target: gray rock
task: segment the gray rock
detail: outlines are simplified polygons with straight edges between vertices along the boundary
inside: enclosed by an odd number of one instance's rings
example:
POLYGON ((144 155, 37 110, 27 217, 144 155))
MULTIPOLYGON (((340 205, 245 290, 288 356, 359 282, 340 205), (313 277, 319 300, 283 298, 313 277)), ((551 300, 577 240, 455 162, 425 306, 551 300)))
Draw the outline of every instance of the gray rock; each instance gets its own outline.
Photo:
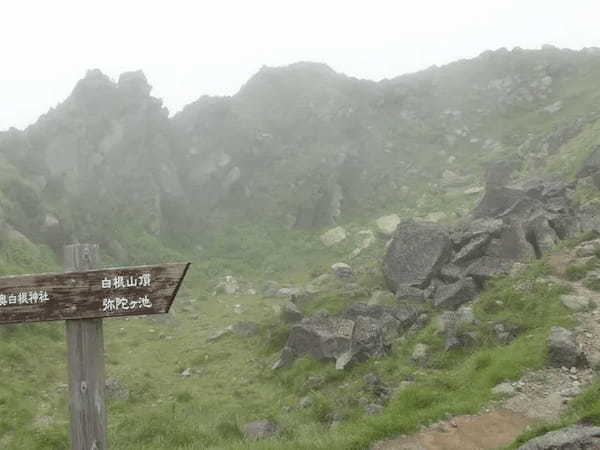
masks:
POLYGON ((339 226, 329 230, 320 236, 320 241, 327 247, 331 247, 344 241, 347 237, 346 230, 342 227, 339 226))
POLYGON ((577 311, 585 310, 591 308, 592 304, 589 298, 583 296, 571 295, 561 295, 560 300, 562 304, 572 310, 577 311))
POLYGON ((318 315, 306 318, 292 327, 288 340, 279 361, 275 364, 274 368, 286 367, 291 365, 297 357, 307 353, 319 361, 345 360, 345 354, 351 352, 352 342, 356 324, 352 320, 328 317, 322 317, 318 315))
POLYGON ((252 337, 258 335, 260 331, 258 326, 256 323, 249 321, 242 321, 238 322, 231 327, 231 331, 235 336, 240 337, 252 337))
POLYGON ((399 216, 395 214, 390 215, 381 217, 376 220, 376 225, 379 232, 383 235, 387 237, 391 236, 394 232, 399 224, 401 220, 399 216))
POLYGON ((497 237, 500 231, 503 229, 504 225, 503 221, 499 219, 485 218, 479 218, 459 225, 451 234, 451 239, 455 247, 461 248, 468 244, 473 239, 485 236, 497 237))
POLYGON ((380 405, 375 403, 371 403, 365 407, 365 413, 369 415, 377 415, 383 413, 384 409, 384 407, 380 405))
POLYGON ((518 200, 525 198, 526 194, 521 190, 511 188, 502 186, 487 185, 484 195, 478 204, 471 213, 474 218, 491 217, 496 217, 514 205, 518 200))
POLYGON ((337 278, 344 280, 346 280, 350 278, 352 278, 353 274, 352 267, 347 264, 339 262, 332 265, 331 268, 335 274, 337 278))
POLYGON ((586 365, 586 361, 585 357, 577 345, 574 334, 572 332, 561 327, 552 327, 548 342, 549 362, 552 367, 574 367, 581 367, 586 365))
POLYGON ((529 221, 526 226, 527 234, 531 236, 531 240, 535 243, 534 248, 536 251, 536 256, 540 257, 546 254, 552 250, 560 240, 556 232, 552 227, 548 218, 545 214, 539 214, 529 221))
POLYGON ((465 271, 465 276, 473 278, 479 287, 483 287, 486 281, 495 276, 504 275, 510 273, 513 262, 505 259, 488 256, 484 256, 472 262, 465 271))
POLYGON ((300 407, 298 408, 304 409, 308 408, 312 406, 314 402, 312 397, 310 396, 306 396, 302 398, 301 398, 298 405, 300 407))
POLYGON ((514 395, 516 391, 512 384, 507 382, 505 382, 497 385, 492 389, 492 393, 496 395, 509 396, 514 395))
POLYGON ((363 378, 363 379, 366 385, 370 386, 374 386, 381 385, 381 381, 380 377, 376 374, 372 372, 365 374, 363 378))
POLYGON ((600 239, 596 239, 584 242, 575 248, 575 252, 578 257, 586 257, 595 256, 596 252, 600 251, 600 239))
POLYGON ((399 285, 408 285, 413 287, 424 288, 428 285, 432 278, 438 275, 441 268, 447 261, 452 251, 448 228, 442 225, 426 222, 404 221, 399 225, 385 254, 383 268, 386 281, 391 290, 395 292, 399 285))
POLYGON ((266 281, 263 287, 263 292, 264 296, 269 297, 275 297, 280 288, 280 284, 275 281, 269 280, 270 281, 266 281))
POLYGON ((236 295, 239 291, 239 284, 237 280, 232 276, 225 276, 223 280, 216 286, 214 293, 217 294, 236 295))
POLYGON ((429 357, 430 351, 430 346, 426 344, 421 343, 417 343, 413 351, 412 356, 412 360, 419 365, 424 365, 429 357))
POLYGON ((518 450, 581 450, 586 449, 591 450, 596 449, 600 449, 600 427, 594 427, 577 425, 572 426, 549 432, 543 435, 533 439, 518 448, 518 450))
POLYGON ((526 233, 524 227, 519 223, 512 223, 504 228, 500 233, 499 237, 491 240, 485 254, 492 257, 517 262, 523 262, 534 259, 536 256, 534 248, 526 239, 526 233))
POLYGON ((241 427, 241 431, 247 440, 254 441, 262 439, 271 437, 275 435, 279 432, 279 427, 274 423, 270 421, 266 420, 259 420, 261 421, 256 421, 245 424, 241 427))
POLYGON ((405 300, 414 300, 418 302, 423 302, 425 299, 425 291, 421 289, 404 284, 402 284, 397 286, 396 293, 396 299, 400 301, 405 300))
POLYGON ((474 299, 478 292, 477 286, 472 278, 463 278, 457 282, 447 286, 438 289, 434 297, 434 303, 435 307, 445 309, 456 309, 463 304, 474 299))
POLYGON ((303 319, 304 315, 300 310, 293 302, 287 302, 282 306, 280 314, 281 320, 285 323, 290 324, 298 322, 303 319))
POLYGON ((471 346, 475 341, 475 335, 471 332, 465 330, 466 326, 474 324, 476 320, 470 307, 462 307, 456 311, 445 311, 440 317, 440 332, 444 337, 444 347, 446 351, 471 346))
POLYGON ((518 336, 519 330, 517 327, 509 325, 502 323, 496 323, 493 328, 496 336, 499 341, 503 344, 508 344, 518 336))
POLYGON ((463 269, 453 264, 448 264, 441 268, 440 276, 441 280, 445 283, 451 284, 460 280, 463 276, 463 269))
POLYGON ((459 266, 461 265, 463 266, 473 259, 478 258, 484 255, 486 249, 491 239, 491 234, 485 234, 480 236, 471 239, 464 247, 462 247, 459 251, 453 258, 452 263, 459 266))

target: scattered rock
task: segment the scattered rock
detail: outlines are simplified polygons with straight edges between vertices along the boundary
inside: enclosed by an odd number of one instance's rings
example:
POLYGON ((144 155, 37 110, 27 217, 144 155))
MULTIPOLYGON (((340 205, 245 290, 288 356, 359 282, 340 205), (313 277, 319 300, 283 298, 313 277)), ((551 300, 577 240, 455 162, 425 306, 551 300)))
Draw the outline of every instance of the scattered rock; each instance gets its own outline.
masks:
POLYGON ((582 367, 587 363, 584 355, 579 349, 574 336, 572 332, 561 327, 553 327, 548 339, 549 357, 550 365, 554 367, 560 367, 564 366, 569 367, 582 367))
POLYGON ((371 372, 366 374, 363 378, 364 381, 366 385, 371 386, 376 386, 381 384, 381 381, 380 377, 376 374, 371 372))
POLYGON ((347 236, 346 230, 342 227, 336 227, 329 230, 320 236, 320 241, 327 247, 331 247, 345 240, 347 236))
POLYGON ((230 295, 236 295, 239 291, 239 284, 237 280, 232 276, 226 276, 216 287, 213 295, 223 294, 230 295))
POLYGON ((516 338, 519 332, 518 328, 514 326, 502 323, 496 323, 494 326, 494 331, 498 340, 503 344, 507 344, 516 338))
POLYGON ((394 232, 398 226, 401 220, 399 216, 395 214, 390 215, 381 217, 376 220, 376 225, 380 233, 386 237, 390 237, 394 232))
POLYGON ((310 408, 313 404, 313 398, 310 396, 305 396, 300 399, 298 406, 302 409, 310 408))
POLYGON ((570 309, 577 311, 586 310, 592 307, 592 304, 589 298, 583 296, 573 295, 561 295, 560 298, 562 304, 570 309))
POLYGON ((281 319, 284 323, 290 324, 299 322, 303 319, 304 315, 300 310, 293 302, 287 302, 282 306, 280 315, 281 319))
POLYGON ((278 426, 274 423, 266 420, 261 420, 245 424, 241 427, 241 431, 247 440, 254 441, 261 439, 266 438, 273 436, 277 434, 279 430, 278 426))
POLYGON ((596 240, 587 241, 575 247, 575 252, 578 257, 590 257, 595 255, 600 249, 600 239, 594 239, 596 240))
POLYGON ((492 389, 492 393, 496 395, 509 396, 514 395, 516 392, 515 388, 513 387, 511 383, 505 382, 497 385, 492 389))
POLYGON ((396 294, 396 299, 400 301, 407 300, 414 300, 418 302, 423 302, 426 298, 424 290, 410 286, 405 284, 397 285, 396 294))
POLYGON ((436 291, 434 298, 434 304, 437 308, 448 309, 456 309, 463 304, 473 299, 477 294, 477 287, 472 278, 465 278, 455 283, 444 287, 436 291))
POLYGON ((371 403, 365 407, 365 413, 368 415, 377 415, 383 413, 384 409, 384 407, 380 405, 375 403, 371 403))
POLYGON ((281 289, 280 284, 275 281, 269 280, 270 281, 266 281, 263 288, 263 292, 264 296, 268 297, 272 297, 276 296, 278 291, 281 289))
POLYGON ((347 264, 339 262, 332 265, 331 268, 337 277, 338 278, 344 280, 348 280, 346 279, 352 278, 353 274, 352 267, 347 264))
POLYGON ((417 343, 413 351, 412 356, 413 361, 417 364, 421 366, 425 364, 429 356, 430 350, 429 345, 421 343, 417 343))

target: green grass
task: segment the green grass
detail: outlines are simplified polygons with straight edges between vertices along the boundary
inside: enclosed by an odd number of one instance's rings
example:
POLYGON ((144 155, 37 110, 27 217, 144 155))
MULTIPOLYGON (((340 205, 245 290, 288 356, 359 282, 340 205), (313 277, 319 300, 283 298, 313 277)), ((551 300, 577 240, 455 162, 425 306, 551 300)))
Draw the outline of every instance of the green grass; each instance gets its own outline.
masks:
MULTIPOLYGON (((279 323, 274 307, 282 301, 254 296, 206 296, 201 285, 188 285, 188 294, 178 298, 171 317, 116 319, 105 322, 107 375, 119 378, 130 391, 129 399, 109 401, 109 441, 113 449, 365 449, 375 440, 418 430, 420 426, 454 414, 475 413, 492 398, 491 388, 502 381, 518 379, 526 370, 543 366, 546 358, 545 341, 551 325, 571 325, 568 313, 558 300, 562 288, 536 280, 549 269, 540 262, 519 278, 495 280, 474 307, 480 324, 472 329, 478 334, 478 345, 461 351, 445 352, 435 319, 404 343, 397 342, 389 356, 359 364, 346 371, 336 371, 333 365, 302 358, 290 369, 273 372, 270 368, 285 340, 286 328, 279 323), (396 392, 380 416, 365 416, 360 398, 374 402, 373 393, 365 389, 363 375, 375 371, 396 392), (278 437, 254 443, 245 442, 239 430, 241 423, 264 418, 276 421, 282 430, 278 437), (230 336, 210 344, 205 341, 216 330, 239 320, 254 320, 260 324, 261 334, 248 340, 230 336), (509 346, 497 343, 491 331, 493 324, 499 321, 517 326, 522 332, 509 346), (411 360, 412 349, 417 342, 428 343, 433 351, 429 368, 416 367, 411 360), (297 403, 306 395, 313 397, 309 408, 300 408, 297 403), (345 418, 336 428, 329 429, 332 414, 345 418), (306 383, 315 374, 323 378, 322 384, 315 386, 306 383), (415 383, 401 390, 400 381, 411 378, 415 383), (193 376, 183 378, 180 373, 188 367, 193 376), (241 305, 244 313, 235 313, 234 305, 241 305)), ((34 450, 67 448, 68 415, 64 355, 62 323, 3 327, 0 374, 13 382, 0 385, 0 409, 11 412, 0 426, 0 439, 10 439, 10 448, 34 450), (52 417, 50 424, 39 419, 46 416, 52 417)), ((329 300, 340 305, 347 301, 334 285, 316 303, 329 300)), ((370 259, 366 257, 358 267, 369 267, 370 259)), ((373 287, 382 281, 373 274, 373 287)))

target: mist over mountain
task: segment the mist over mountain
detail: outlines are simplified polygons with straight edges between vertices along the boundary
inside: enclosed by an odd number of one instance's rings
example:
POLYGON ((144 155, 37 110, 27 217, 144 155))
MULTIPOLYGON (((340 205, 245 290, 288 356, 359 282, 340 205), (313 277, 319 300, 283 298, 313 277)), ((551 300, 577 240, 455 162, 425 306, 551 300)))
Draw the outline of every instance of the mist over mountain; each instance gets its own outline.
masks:
POLYGON ((476 187, 487 162, 510 155, 520 160, 521 168, 541 168, 538 164, 595 120, 596 105, 591 101, 598 92, 593 80, 600 74, 600 49, 573 51, 546 46, 543 50, 502 49, 483 53, 478 57, 379 82, 360 80, 338 74, 323 64, 301 62, 285 67, 264 67, 232 97, 202 97, 171 118, 159 99, 151 97, 151 87, 142 72, 123 73, 115 83, 98 70, 90 70, 66 100, 23 131, 12 129, 0 134, 0 154, 2 158, 1 217, 7 224, 34 239, 48 240, 55 249, 68 239, 99 238, 110 235, 113 218, 138 221, 151 233, 203 229, 226 221, 249 222, 266 220, 286 226, 304 228, 328 226, 350 218, 372 215, 392 209, 416 207, 421 189, 448 192, 476 187))

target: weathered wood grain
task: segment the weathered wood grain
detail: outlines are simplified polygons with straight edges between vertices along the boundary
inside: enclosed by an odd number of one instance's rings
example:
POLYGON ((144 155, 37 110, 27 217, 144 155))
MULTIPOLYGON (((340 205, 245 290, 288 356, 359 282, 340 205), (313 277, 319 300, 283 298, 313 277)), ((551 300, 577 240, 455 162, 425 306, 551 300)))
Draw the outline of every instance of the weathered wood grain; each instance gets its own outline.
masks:
MULTIPOLYGON (((106 436, 107 422, 104 392, 105 383, 104 366, 104 348, 102 319, 84 319, 66 321, 66 335, 68 354, 70 405, 71 421, 70 425, 71 443, 72 450, 105 450, 107 446, 106 436)), ((98 246, 84 245, 78 245, 65 246, 64 253, 66 271, 88 270, 96 267, 98 246)))
MULTIPOLYGON (((41 274, 5 277, 0 278, 0 324, 9 323, 63 320, 167 313, 170 308, 185 275, 189 267, 189 263, 180 263, 132 267, 115 268, 58 274, 41 274), (142 275, 149 275, 151 283, 147 286, 124 287, 107 289, 102 287, 103 280, 113 280, 116 276, 130 281, 139 280, 142 275), (105 299, 114 300, 119 298, 134 302, 135 308, 123 309, 128 303, 121 301, 122 309, 106 309, 104 303, 105 299), (27 294, 28 298, 38 296, 37 303, 34 299, 27 303, 19 304, 18 299, 20 294, 27 294), (39 301, 40 293, 47 293, 48 301, 39 301), (4 299, 7 303, 9 298, 17 303, 2 305, 4 299), (141 299, 147 299, 143 304, 137 304, 141 299)), ((85 262, 84 253, 71 256, 79 266, 89 267, 90 261, 85 262)))

